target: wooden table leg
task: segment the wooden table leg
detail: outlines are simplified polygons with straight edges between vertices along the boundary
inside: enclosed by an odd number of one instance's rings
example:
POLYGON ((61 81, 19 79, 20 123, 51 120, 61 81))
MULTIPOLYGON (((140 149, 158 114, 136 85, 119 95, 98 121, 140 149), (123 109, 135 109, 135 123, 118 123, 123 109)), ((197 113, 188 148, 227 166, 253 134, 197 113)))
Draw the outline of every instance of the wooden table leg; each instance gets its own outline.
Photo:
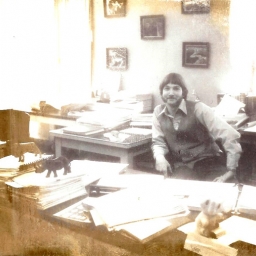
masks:
POLYGON ((57 137, 56 136, 54 140, 55 142, 55 157, 58 157, 62 155, 62 142, 61 144, 62 139, 57 137))
POLYGON ((134 157, 132 153, 126 152, 122 152, 120 156, 120 163, 124 163, 127 164, 127 163, 129 164, 129 168, 133 168, 134 164, 134 160, 133 157, 134 157))

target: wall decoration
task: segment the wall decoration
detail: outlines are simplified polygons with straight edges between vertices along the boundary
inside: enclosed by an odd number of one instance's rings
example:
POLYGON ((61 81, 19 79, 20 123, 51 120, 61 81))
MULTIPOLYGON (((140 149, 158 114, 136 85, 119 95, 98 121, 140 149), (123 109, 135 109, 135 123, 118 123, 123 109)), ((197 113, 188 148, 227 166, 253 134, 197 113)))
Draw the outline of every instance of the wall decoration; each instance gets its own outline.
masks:
POLYGON ((125 16, 126 12, 126 0, 103 0, 104 8, 104 16, 107 17, 120 17, 125 16))
POLYGON ((181 1, 182 13, 186 14, 201 13, 209 13, 210 11, 210 0, 183 0, 181 1))
POLYGON ((152 15, 148 16, 142 16, 140 17, 141 35, 141 39, 145 39, 149 40, 154 39, 164 39, 165 33, 165 17, 162 15, 152 15))
POLYGON ((209 43, 205 42, 183 42, 182 62, 182 66, 185 67, 205 68, 208 68, 209 64, 209 43))
POLYGON ((127 48, 107 48, 106 51, 106 64, 107 68, 112 70, 123 71, 127 69, 128 63, 128 57, 127 48))

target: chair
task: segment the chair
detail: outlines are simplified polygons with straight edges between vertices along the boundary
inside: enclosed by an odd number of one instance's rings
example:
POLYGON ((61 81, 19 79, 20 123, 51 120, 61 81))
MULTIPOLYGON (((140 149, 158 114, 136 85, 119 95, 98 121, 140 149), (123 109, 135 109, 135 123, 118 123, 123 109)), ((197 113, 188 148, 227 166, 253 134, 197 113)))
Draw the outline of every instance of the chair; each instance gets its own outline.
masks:
POLYGON ((23 111, 15 110, 11 109, 7 109, 5 110, 0 110, 0 140, 2 141, 6 141, 6 143, 5 156, 10 155, 14 155, 15 151, 15 144, 20 143, 30 142, 31 141, 29 133, 29 126, 30 118, 29 114, 23 111))

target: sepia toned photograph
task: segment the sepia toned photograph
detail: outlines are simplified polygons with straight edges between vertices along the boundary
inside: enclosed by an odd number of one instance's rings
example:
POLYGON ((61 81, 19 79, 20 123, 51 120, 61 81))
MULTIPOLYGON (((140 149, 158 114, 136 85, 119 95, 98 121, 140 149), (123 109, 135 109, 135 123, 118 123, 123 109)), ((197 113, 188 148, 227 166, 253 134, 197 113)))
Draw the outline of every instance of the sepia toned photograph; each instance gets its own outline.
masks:
POLYGON ((209 43, 199 42, 183 42, 182 62, 182 66, 185 67, 205 68, 208 68, 209 64, 209 43))
POLYGON ((106 64, 107 68, 112 70, 123 71, 127 69, 128 60, 127 59, 127 49, 125 48, 107 48, 106 51, 106 64))
POLYGON ((210 11, 210 0, 183 0, 182 2, 181 0, 182 12, 182 13, 186 14, 201 13, 209 13, 210 11))
POLYGON ((153 15, 149 16, 142 16, 140 17, 141 33, 141 39, 149 39, 147 40, 156 39, 164 39, 165 33, 165 17, 162 15, 153 15))
POLYGON ((0 82, 1 90, 0 113, 0 256, 223 256, 256 256, 256 15, 256 0, 47 0, 0 0, 0 82))
POLYGON ((103 0, 104 4, 104 16, 107 17, 121 17, 126 15, 126 0, 103 0))

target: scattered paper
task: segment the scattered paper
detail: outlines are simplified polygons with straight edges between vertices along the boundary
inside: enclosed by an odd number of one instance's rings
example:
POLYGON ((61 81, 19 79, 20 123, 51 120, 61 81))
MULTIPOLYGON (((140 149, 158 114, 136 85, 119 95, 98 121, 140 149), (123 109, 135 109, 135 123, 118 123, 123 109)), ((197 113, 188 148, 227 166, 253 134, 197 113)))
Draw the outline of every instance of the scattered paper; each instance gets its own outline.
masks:
POLYGON ((240 109, 246 106, 245 105, 245 104, 228 95, 229 94, 225 94, 221 101, 217 106, 215 109, 215 113, 220 116, 229 117, 231 117, 237 115, 240 109))

